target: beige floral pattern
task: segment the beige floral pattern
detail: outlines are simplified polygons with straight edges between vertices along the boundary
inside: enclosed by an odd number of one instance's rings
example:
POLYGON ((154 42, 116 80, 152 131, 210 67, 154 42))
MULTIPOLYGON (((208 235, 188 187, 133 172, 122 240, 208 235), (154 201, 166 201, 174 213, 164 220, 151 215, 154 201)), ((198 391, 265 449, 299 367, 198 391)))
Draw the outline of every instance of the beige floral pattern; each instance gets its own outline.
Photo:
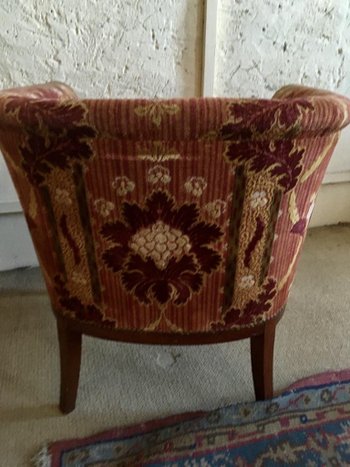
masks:
POLYGON ((251 288, 254 286, 255 282, 254 276, 251 274, 249 275, 242 276, 239 282, 239 287, 244 289, 251 288))
POLYGON ((205 205, 204 209, 209 213, 209 215, 216 219, 217 219, 226 211, 227 203, 222 200, 218 199, 205 205))
POLYGON ((108 217, 115 207, 114 203, 103 198, 99 198, 94 201, 94 207, 97 213, 98 213, 103 217, 108 217))
POLYGON ((124 196, 133 191, 135 187, 135 183, 127 177, 125 176, 117 176, 113 182, 112 181, 112 186, 116 191, 119 196, 124 196))
POLYGON ((54 196, 56 201, 60 204, 68 206, 72 204, 72 200, 70 196, 70 193, 65 189, 56 188, 54 196))
POLYGON ((170 183, 171 179, 170 173, 169 169, 166 168, 160 165, 155 165, 155 166, 150 169, 149 168, 147 180, 152 184, 158 184, 156 183, 166 184, 170 183))
POLYGON ((203 193, 207 186, 207 183, 203 177, 189 177, 185 183, 185 190, 189 193, 196 197, 200 197, 203 193))
POLYGON ((267 203, 268 201, 266 193, 263 189, 262 191, 256 191, 251 195, 251 199, 250 204, 253 209, 255 209, 259 207, 264 207, 267 203))
POLYGON ((159 127, 161 123, 163 116, 167 114, 169 115, 173 115, 177 113, 179 109, 178 105, 174 104, 168 104, 161 102, 154 102, 145 105, 141 105, 135 108, 135 112, 137 116, 143 117, 148 116, 155 125, 159 127))
POLYGON ((181 158, 181 156, 176 148, 173 147, 172 143, 168 143, 163 141, 145 141, 147 142, 137 143, 138 153, 138 157, 143 160, 147 160, 160 163, 165 162, 169 160, 177 160, 181 158))
POLYGON ((191 250, 191 244, 188 235, 183 234, 179 229, 173 228, 161 221, 158 221, 149 227, 142 229, 132 236, 129 245, 130 249, 142 257, 145 262, 149 256, 160 270, 164 270, 173 256, 177 261, 191 250))
POLYGON ((87 280, 82 273, 76 272, 78 271, 73 271, 72 276, 72 281, 77 284, 82 285, 87 285, 88 281, 87 280))

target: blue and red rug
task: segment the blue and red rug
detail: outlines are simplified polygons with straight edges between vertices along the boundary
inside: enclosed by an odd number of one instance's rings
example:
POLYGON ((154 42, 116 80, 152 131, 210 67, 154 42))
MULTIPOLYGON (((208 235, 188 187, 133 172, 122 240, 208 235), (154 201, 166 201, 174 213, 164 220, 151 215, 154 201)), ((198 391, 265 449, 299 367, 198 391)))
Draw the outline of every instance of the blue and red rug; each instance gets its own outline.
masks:
POLYGON ((54 467, 150 466, 187 467, 232 466, 244 467, 257 465, 270 466, 293 465, 297 466, 306 465, 311 466, 332 465, 337 466, 350 464, 350 370, 338 373, 329 373, 301 381, 286 392, 270 401, 236 404, 210 412, 202 413, 188 413, 125 428, 115 429, 89 438, 61 441, 50 444, 41 453, 37 460, 37 466, 54 467))

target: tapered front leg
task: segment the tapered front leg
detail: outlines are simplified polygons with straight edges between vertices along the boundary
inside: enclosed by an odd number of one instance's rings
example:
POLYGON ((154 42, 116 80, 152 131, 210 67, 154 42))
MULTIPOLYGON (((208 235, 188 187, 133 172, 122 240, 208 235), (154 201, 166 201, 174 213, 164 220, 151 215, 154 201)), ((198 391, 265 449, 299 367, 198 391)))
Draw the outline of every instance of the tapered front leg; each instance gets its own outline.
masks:
POLYGON ((273 397, 273 360, 276 322, 273 319, 265 324, 264 332, 259 335, 251 337, 251 359, 254 387, 256 400, 265 400, 273 397))
POLYGON ((61 380, 60 385, 60 409, 65 415, 74 410, 75 406, 79 381, 79 377, 81 360, 81 354, 82 334, 69 328, 65 322, 59 318, 57 318, 57 324, 60 354, 60 376, 61 380))

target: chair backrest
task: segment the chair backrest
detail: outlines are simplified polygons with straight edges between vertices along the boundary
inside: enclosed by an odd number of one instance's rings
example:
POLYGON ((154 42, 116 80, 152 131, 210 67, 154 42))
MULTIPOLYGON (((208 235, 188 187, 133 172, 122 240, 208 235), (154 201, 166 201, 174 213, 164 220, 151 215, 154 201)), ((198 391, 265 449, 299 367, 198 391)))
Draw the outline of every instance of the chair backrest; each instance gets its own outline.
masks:
POLYGON ((350 102, 339 95, 296 86, 284 87, 272 100, 211 98, 159 100, 79 100, 69 88, 57 82, 45 85, 0 92, 0 138, 1 148, 21 201, 55 311, 75 318, 121 329, 167 332, 196 332, 251 326, 273 317, 285 304, 316 195, 341 128, 349 123, 350 102))

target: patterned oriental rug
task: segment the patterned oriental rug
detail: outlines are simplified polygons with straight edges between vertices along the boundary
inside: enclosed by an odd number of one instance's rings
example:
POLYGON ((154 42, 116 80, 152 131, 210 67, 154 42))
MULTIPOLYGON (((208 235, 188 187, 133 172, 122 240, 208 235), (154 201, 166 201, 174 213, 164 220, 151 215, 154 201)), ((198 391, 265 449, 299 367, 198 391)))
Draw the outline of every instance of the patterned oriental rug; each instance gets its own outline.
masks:
POLYGON ((350 369, 340 372, 326 373, 298 382, 281 395, 269 401, 236 404, 210 412, 184 414, 123 428, 111 430, 88 438, 54 442, 43 449, 36 459, 36 465, 42 467, 60 467, 147 466, 188 467, 235 466, 239 467, 260 466, 306 465, 311 466, 332 465, 337 466, 350 464, 350 369))

